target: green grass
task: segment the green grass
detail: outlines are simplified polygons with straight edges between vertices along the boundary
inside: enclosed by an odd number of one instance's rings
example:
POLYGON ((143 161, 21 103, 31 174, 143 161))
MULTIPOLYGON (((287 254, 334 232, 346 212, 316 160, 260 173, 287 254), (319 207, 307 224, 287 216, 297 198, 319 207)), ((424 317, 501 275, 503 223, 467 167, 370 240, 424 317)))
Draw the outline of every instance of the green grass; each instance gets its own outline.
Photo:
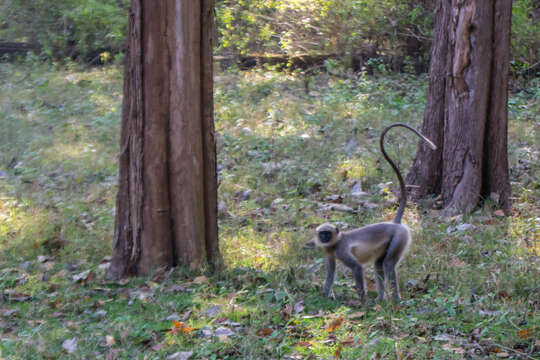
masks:
MULTIPOLYGON (((403 304, 375 304, 373 269, 367 270, 369 305, 359 308, 349 271, 339 266, 333 299, 321 297, 324 268, 320 252, 305 245, 312 238, 314 227, 324 221, 338 222, 341 227, 354 227, 391 218, 395 210, 388 188, 395 188, 395 177, 378 152, 378 135, 384 126, 400 120, 419 127, 422 119, 426 78, 403 75, 364 77, 356 81, 331 78, 323 74, 314 77, 307 95, 301 77, 271 71, 225 72, 216 74, 215 105, 220 174, 220 246, 227 266, 220 274, 198 278, 183 269, 112 283, 104 279, 113 233, 122 84, 121 71, 114 67, 85 70, 75 66, 61 67, 29 61, 24 64, 0 64, 0 215, 0 359, 164 359, 177 351, 193 351, 193 359, 389 359, 538 358, 540 331, 539 215, 540 211, 539 157, 540 87, 537 81, 526 91, 510 95, 509 153, 514 201, 513 217, 495 217, 489 204, 465 217, 444 218, 435 210, 411 205, 404 216, 415 237, 409 254, 399 267, 403 304), (343 196, 343 204, 359 210, 355 213, 325 210, 320 205, 336 194, 343 196), (359 200, 348 195, 356 182, 367 194, 359 200), (71 354, 61 345, 72 338, 78 343, 71 354), (75 282, 73 277, 89 270, 90 274, 75 282), (460 224, 472 224, 469 230, 455 230, 460 224)), ((417 145, 414 136, 396 131, 389 136, 389 149, 404 171, 410 166, 417 145)))

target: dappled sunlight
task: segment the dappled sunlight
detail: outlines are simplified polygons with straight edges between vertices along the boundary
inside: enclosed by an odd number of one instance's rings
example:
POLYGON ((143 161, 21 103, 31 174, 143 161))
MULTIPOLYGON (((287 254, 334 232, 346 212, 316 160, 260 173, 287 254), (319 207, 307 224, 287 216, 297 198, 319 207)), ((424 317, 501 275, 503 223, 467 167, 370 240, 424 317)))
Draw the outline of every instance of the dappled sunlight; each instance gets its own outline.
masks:
POLYGON ((272 270, 279 269, 283 264, 284 257, 290 258, 291 249, 297 243, 293 239, 299 235, 291 232, 279 232, 275 231, 265 232, 258 232, 253 228, 244 228, 234 233, 226 234, 222 234, 220 238, 221 244, 221 249, 226 265, 231 268, 244 267, 252 267, 263 270, 272 270))
MULTIPOLYGON (((372 265, 365 270, 369 304, 360 310, 350 271, 340 264, 331 299, 320 296, 325 270, 322 251, 310 245, 316 226, 328 220, 344 230, 393 219, 397 207, 395 174, 381 156, 378 143, 380 131, 391 122, 402 121, 418 126, 422 119, 425 78, 405 78, 400 76, 368 77, 344 80, 321 74, 311 76, 308 94, 301 76, 262 70, 217 74, 215 86, 215 122, 218 153, 220 250, 225 265, 217 275, 195 274, 182 267, 145 278, 107 282, 105 276, 113 241, 118 169, 121 69, 106 68, 84 72, 79 70, 31 72, 29 79, 21 75, 10 85, 17 97, 0 96, 8 116, 1 117, 0 168, 4 174, 0 178, 0 265, 0 282, 10 294, 24 299, 7 305, 22 310, 4 322, 17 322, 12 344, 20 344, 21 334, 39 330, 45 334, 41 340, 59 345, 69 336, 94 336, 80 345, 92 351, 108 338, 138 343, 134 351, 162 345, 161 354, 181 347, 200 347, 206 356, 261 355, 268 344, 280 343, 299 356, 333 357, 340 341, 394 349, 395 340, 410 345, 407 336, 441 336, 440 318, 447 327, 465 333, 477 326, 493 338, 513 328, 494 320, 500 313, 517 324, 530 310, 538 252, 538 190, 533 173, 538 155, 533 122, 519 118, 510 123, 510 152, 514 193, 514 213, 508 218, 494 215, 490 204, 470 215, 448 218, 432 208, 435 199, 408 205, 403 220, 414 236, 410 251, 398 267, 403 304, 375 304, 375 277, 372 265), (223 341, 209 341, 219 331, 236 331, 237 326, 242 335, 222 336, 223 341), (182 333, 171 331, 177 321, 193 329, 182 333), (334 320, 342 318, 342 324, 330 327, 334 320), (64 322, 78 322, 74 327, 64 327, 64 322), (158 336, 160 344, 147 343, 158 336), (47 257, 42 264, 37 255, 47 257)), ((389 132, 387 149, 405 175, 409 168, 418 142, 410 133, 389 132)), ((341 349, 343 358, 356 358, 364 354, 364 346, 348 346, 341 349)), ((413 344, 422 358, 432 346, 413 344)), ((20 349, 37 345, 29 337, 20 349)))
POLYGON ((95 145, 82 143, 63 143, 57 142, 49 148, 42 151, 43 160, 45 163, 52 161, 61 163, 72 162, 76 164, 81 161, 95 161, 97 151, 95 145))
POLYGON ((4 263, 7 262, 21 261, 27 257, 37 253, 36 250, 50 235, 54 230, 54 224, 51 223, 51 212, 42 208, 23 203, 15 198, 0 194, 0 262, 4 263))

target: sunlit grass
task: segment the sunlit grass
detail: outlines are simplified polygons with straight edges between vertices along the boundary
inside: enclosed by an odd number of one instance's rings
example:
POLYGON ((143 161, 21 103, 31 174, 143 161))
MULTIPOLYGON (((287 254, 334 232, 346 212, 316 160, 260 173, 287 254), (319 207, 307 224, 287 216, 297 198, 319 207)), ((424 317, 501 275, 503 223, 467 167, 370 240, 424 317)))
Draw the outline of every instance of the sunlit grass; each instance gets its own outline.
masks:
MULTIPOLYGON (((37 63, 20 65, 0 64, 0 74, 7 80, 0 85, 0 169, 8 176, 0 176, 0 285, 2 294, 32 296, 32 300, 5 303, 1 308, 19 309, 14 316, 0 318, 8 327, 0 339, 3 356, 15 358, 67 358, 61 342, 72 337, 79 338, 78 356, 89 358, 107 357, 113 349, 133 358, 144 353, 162 359, 174 352, 193 350, 198 358, 282 358, 286 356, 332 358, 339 350, 343 359, 372 358, 456 358, 456 354, 445 342, 431 340, 435 336, 448 335, 487 342, 484 357, 496 356, 494 341, 508 347, 523 343, 530 347, 532 336, 522 340, 517 331, 540 327, 534 301, 538 293, 538 214, 539 210, 537 117, 538 100, 526 93, 512 94, 509 146, 515 213, 509 218, 494 217, 491 203, 470 215, 447 219, 427 206, 410 204, 403 219, 414 235, 411 250, 399 268, 403 304, 374 306, 375 288, 373 269, 365 270, 370 306, 358 309, 350 272, 340 265, 331 300, 320 296, 325 271, 321 252, 308 246, 316 226, 325 220, 337 223, 343 230, 393 218, 396 206, 389 192, 397 187, 395 176, 378 151, 378 134, 389 123, 399 121, 421 125, 426 78, 400 75, 379 76, 345 80, 322 74, 312 76, 308 94, 301 75, 259 70, 217 73, 215 87, 215 114, 218 144, 220 245, 225 267, 206 281, 195 282, 184 268, 162 278, 133 279, 123 285, 106 282, 100 264, 111 254, 117 180, 117 161, 122 82, 120 68, 81 69, 74 65, 61 69, 37 63), (224 320, 240 324, 242 331, 231 337, 205 339, 201 330, 231 327, 224 320), (170 334, 171 315, 185 316, 184 322, 195 329, 192 334, 170 334), (71 277, 89 269, 97 276, 87 283, 76 283, 71 277), (336 201, 355 211, 326 211, 323 205, 336 201), (329 322, 343 316, 344 323, 332 333, 327 330, 329 322), (350 195, 356 182, 366 194, 358 199, 350 195), (221 308, 214 318, 205 314, 213 305, 221 308), (168 288, 179 284, 191 291, 170 292, 168 288), (296 313, 291 309, 299 302, 305 309, 296 313), (114 337, 114 346, 105 345, 106 336, 114 337), (468 230, 456 230, 456 225, 471 224, 468 230), (260 336, 260 329, 271 329, 271 335, 260 336), (40 264, 37 255, 53 258, 40 264), (352 336, 354 344, 339 347, 352 336), (417 280, 419 288, 406 284, 417 280)), ((388 150, 406 173, 415 153, 417 138, 397 131, 388 135, 388 150)))

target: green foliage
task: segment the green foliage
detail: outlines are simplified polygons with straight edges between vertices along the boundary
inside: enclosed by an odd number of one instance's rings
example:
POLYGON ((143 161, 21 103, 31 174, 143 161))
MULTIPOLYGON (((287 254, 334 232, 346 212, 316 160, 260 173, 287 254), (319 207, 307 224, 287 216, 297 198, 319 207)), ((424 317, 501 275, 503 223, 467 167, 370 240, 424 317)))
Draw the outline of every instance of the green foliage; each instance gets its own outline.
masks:
MULTIPOLYGON (((433 20, 433 2, 423 0, 216 0, 216 53, 225 55, 279 53, 292 55, 329 53, 339 55, 345 62, 353 54, 395 56, 408 59, 410 73, 414 62, 428 62, 433 20)), ((127 25, 129 0, 60 0, 56 1, 36 0, 0 0, 0 40, 37 42, 42 45, 44 54, 54 59, 77 58, 85 62, 103 62, 102 53, 109 52, 111 58, 122 52, 127 25)), ((511 59, 513 68, 517 73, 540 60, 540 21, 540 10, 534 0, 515 0, 513 6, 511 59)))
POLYGON ((3 25, 0 31, 0 38, 42 44, 44 53, 48 56, 62 59, 66 57, 81 57, 85 61, 94 61, 99 60, 99 54, 105 51, 120 52, 123 47, 128 18, 126 10, 131 0, 60 0, 56 1, 38 0, 34 1, 18 0, 3 0, 0 6, 3 10, 0 16, 0 21, 3 25))
POLYGON ((536 62, 540 61, 540 5, 535 0, 517 0, 513 2, 512 15, 511 53, 512 65, 513 69, 518 73, 536 62))
POLYGON ((283 52, 289 54, 322 53, 346 54, 386 52, 401 54, 406 41, 412 36, 428 39, 431 26, 431 16, 429 11, 423 8, 421 2, 413 2, 402 0, 387 0, 383 1, 367 0, 358 1, 326 0, 307 1, 303 0, 270 0, 264 1, 248 0, 240 1, 224 0, 217 3, 217 22, 220 33, 219 49, 224 51, 243 52, 283 52))

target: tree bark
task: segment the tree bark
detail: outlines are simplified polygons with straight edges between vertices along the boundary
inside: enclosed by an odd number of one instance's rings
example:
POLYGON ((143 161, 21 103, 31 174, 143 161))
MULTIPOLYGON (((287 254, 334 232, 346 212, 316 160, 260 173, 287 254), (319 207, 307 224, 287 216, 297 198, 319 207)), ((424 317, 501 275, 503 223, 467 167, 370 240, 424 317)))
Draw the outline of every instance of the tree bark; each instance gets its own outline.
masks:
POLYGON ((440 192, 442 180, 442 167, 438 166, 442 163, 442 143, 444 136, 445 104, 445 92, 447 76, 448 31, 451 8, 449 1, 439 1, 435 8, 435 20, 433 34, 433 45, 431 51, 430 73, 422 133, 436 144, 438 148, 435 151, 426 146, 422 140, 418 144, 417 155, 405 182, 418 186, 412 189, 411 197, 415 199, 423 198, 427 195, 440 192))
POLYGON ((510 209, 510 188, 508 174, 507 149, 507 86, 509 66, 509 42, 511 11, 511 0, 440 0, 437 7, 427 104, 425 109, 423 131, 440 147, 440 151, 432 152, 421 144, 407 181, 419 187, 413 196, 417 198, 430 194, 442 194, 444 205, 448 213, 452 214, 472 211, 481 200, 495 193, 492 198, 499 200, 500 207, 507 213, 510 209))
POLYGON ((108 274, 111 279, 127 275, 145 275, 158 268, 186 264, 197 270, 207 264, 213 264, 218 260, 217 225, 217 192, 216 159, 213 120, 212 42, 213 0, 186 1, 166 0, 157 2, 149 0, 133 0, 130 15, 125 70, 120 163, 113 259, 108 274))
POLYGON ((511 208, 511 188, 508 175, 509 171, 507 151, 507 136, 508 114, 507 108, 508 100, 508 86, 510 47, 510 37, 512 2, 508 1, 497 1, 494 8, 494 28, 492 70, 488 124, 484 151, 486 160, 483 171, 483 197, 487 197, 494 193, 493 199, 508 214, 511 208))

